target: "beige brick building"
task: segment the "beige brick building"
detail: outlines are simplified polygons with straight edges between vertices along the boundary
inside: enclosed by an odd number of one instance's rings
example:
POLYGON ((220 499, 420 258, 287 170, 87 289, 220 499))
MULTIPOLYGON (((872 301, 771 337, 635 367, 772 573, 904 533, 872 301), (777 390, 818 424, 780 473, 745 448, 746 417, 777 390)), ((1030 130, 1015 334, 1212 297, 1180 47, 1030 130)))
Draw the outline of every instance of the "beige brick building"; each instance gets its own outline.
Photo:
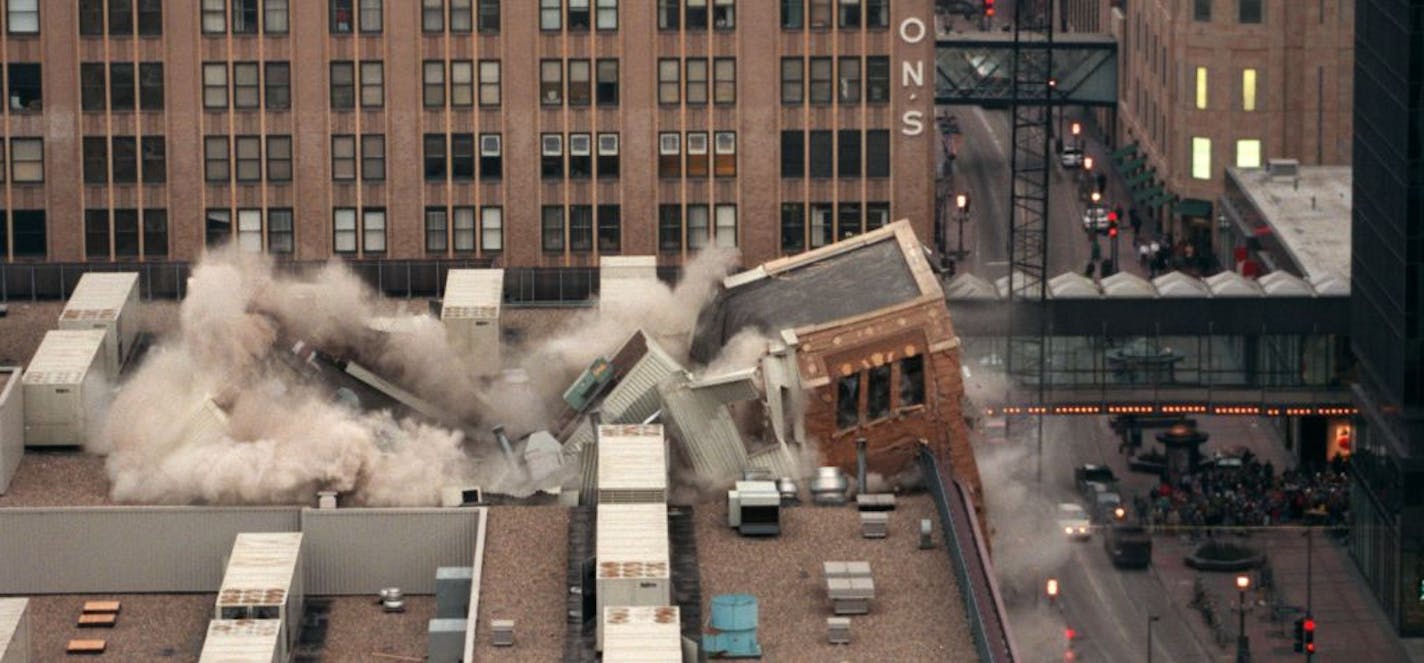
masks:
POLYGON ((1134 189, 1137 208, 1160 216, 1185 237, 1210 235, 1211 205, 1222 193, 1225 168, 1262 166, 1269 158, 1292 158, 1309 165, 1348 164, 1351 158, 1354 0, 1134 0, 1113 11, 1112 29, 1120 44, 1120 92, 1115 143, 1136 148, 1118 159, 1132 171, 1139 165, 1149 173, 1134 189))
POLYGON ((737 245, 747 265, 816 246, 901 218, 911 218, 921 238, 932 236, 933 73, 932 0, 188 0, 0 0, 7 90, 0 259, 7 261, 188 261, 220 240, 302 261, 340 254, 356 260, 486 257, 507 266, 591 266, 602 253, 658 254, 673 265, 704 244, 737 245))

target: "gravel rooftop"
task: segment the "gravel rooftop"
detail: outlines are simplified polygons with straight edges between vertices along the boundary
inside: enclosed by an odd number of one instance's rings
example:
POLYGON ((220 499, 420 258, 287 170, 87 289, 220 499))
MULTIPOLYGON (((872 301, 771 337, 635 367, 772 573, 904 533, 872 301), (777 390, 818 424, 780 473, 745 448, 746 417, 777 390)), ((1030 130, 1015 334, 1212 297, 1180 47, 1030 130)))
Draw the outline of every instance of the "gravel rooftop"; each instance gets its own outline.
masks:
POLYGON ((481 661, 546 662, 560 660, 564 647, 568 510, 564 506, 496 506, 490 508, 482 573, 476 651, 476 659, 481 661), (490 645, 490 620, 511 619, 515 621, 515 647, 495 648, 490 645))
POLYGON ((934 518, 933 502, 925 495, 899 496, 896 511, 890 512, 889 535, 884 539, 863 539, 859 532, 859 516, 853 506, 833 507, 798 506, 782 510, 782 534, 775 538, 743 538, 727 526, 725 501, 696 506, 698 550, 705 618, 710 616, 710 599, 718 594, 749 593, 757 597, 760 618, 759 641, 766 661, 817 660, 935 661, 972 660, 974 646, 937 523, 934 550, 918 550, 919 519, 934 518), (851 617, 852 644, 827 645, 825 617, 834 616, 824 587, 823 561, 869 561, 876 588, 869 615, 851 617))

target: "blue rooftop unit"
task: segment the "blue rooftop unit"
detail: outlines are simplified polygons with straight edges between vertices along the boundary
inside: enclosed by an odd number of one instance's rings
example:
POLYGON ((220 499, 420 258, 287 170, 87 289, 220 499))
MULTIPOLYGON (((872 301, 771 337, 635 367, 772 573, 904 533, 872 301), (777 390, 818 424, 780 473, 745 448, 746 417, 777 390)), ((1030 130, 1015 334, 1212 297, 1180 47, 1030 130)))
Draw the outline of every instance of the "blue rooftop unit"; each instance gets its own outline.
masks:
POLYGON ((710 633, 704 634, 703 649, 710 658, 761 658, 761 649, 757 641, 758 606, 756 598, 749 594, 727 594, 713 597, 711 601, 710 633))

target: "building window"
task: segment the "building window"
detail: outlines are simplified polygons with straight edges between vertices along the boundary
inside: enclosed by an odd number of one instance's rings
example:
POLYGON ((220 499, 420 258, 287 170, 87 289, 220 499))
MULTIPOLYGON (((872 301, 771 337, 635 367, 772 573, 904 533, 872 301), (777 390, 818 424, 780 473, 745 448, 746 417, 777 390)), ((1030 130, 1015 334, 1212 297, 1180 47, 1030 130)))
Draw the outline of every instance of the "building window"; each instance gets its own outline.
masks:
POLYGON ((112 141, 113 169, 112 174, 114 183, 123 184, 130 184, 138 182, 138 151, 136 138, 130 136, 113 136, 112 141))
POLYGON ((142 175, 142 181, 146 184, 157 184, 166 182, 166 140, 164 136, 144 136, 141 141, 142 175))
POLYGON ((798 253, 805 250, 805 206, 801 203, 783 203, 781 207, 781 252, 789 254, 798 253))
POLYGON ((142 111, 162 111, 165 104, 164 67, 162 62, 147 62, 139 64, 139 106, 142 111))
POLYGON ((261 136, 237 136, 235 143, 236 178, 238 182, 257 182, 262 180, 262 161, 261 136))
POLYGON ((804 100, 804 60, 799 57, 784 57, 781 61, 781 100, 784 105, 800 105, 804 100))
POLYGON ((736 149, 736 132, 722 131, 715 134, 714 145, 715 158, 714 169, 716 177, 735 177, 737 168, 736 149))
POLYGON ((444 29, 444 0, 422 0, 422 30, 425 32, 442 32, 444 29))
POLYGON ((865 0, 865 23, 868 28, 888 28, 890 24, 890 0, 865 0))
POLYGON ((596 66, 597 83, 596 88, 596 103, 601 106, 617 106, 619 102, 619 61, 615 59, 598 59, 596 66))
POLYGON ((383 62, 377 61, 373 62, 360 62, 360 102, 362 107, 369 108, 378 108, 383 106, 384 100, 384 77, 383 62))
POLYGON ((44 181, 44 151, 42 138, 11 138, 11 181, 17 183, 40 183, 44 181))
POLYGON ((568 102, 570 106, 585 106, 590 104, 592 100, 592 75, 591 62, 586 59, 570 59, 568 63, 568 102))
POLYGON ((353 30, 353 0, 330 0, 330 32, 334 34, 350 34, 353 30))
POLYGON ((150 208, 142 211, 142 223, 143 255, 148 258, 165 258, 168 254, 168 228, 167 213, 165 209, 150 208))
POLYGON ((682 235, 682 229, 681 206, 674 204, 661 204, 659 208, 658 243, 660 252, 680 252, 683 246, 682 235))
POLYGON ((290 108, 290 66, 288 62, 266 62, 265 67, 265 79, 266 107, 270 110, 285 110, 290 108))
POLYGON ((449 20, 451 33, 469 33, 473 31, 474 25, 474 19, 472 5, 472 0, 450 0, 450 15, 449 20))
POLYGON ((801 29, 804 24, 804 4, 805 0, 780 0, 780 24, 783 29, 801 29))
POLYGON ((588 31, 591 24, 590 6, 589 5, 590 0, 567 0, 568 26, 568 31, 588 31))
POLYGON ((870 103, 887 103, 890 98, 890 65, 888 56, 872 56, 866 58, 866 100, 870 103))
POLYGON ((556 133, 541 134, 541 177, 546 178, 563 178, 563 136, 556 133))
POLYGON ((597 137, 598 144, 597 167, 597 177, 602 178, 617 178, 620 173, 619 148, 619 133, 600 133, 597 137))
POLYGON ((452 242, 454 251, 464 253, 473 253, 476 248, 476 230, 475 207, 455 207, 453 211, 453 223, 452 242))
POLYGON ((727 204, 720 204, 715 207, 715 244, 720 247, 727 248, 733 248, 737 246, 737 209, 735 205, 727 204))
POLYGON ((1239 18, 1239 22, 1243 24, 1258 24, 1263 22, 1263 5, 1262 0, 1238 0, 1239 18))
POLYGON ((100 210, 90 209, 84 211, 84 231, 85 239, 84 243, 85 257, 89 259, 108 259, 110 252, 110 227, 108 210, 100 210))
POLYGON ((689 251, 698 251, 706 247, 710 238, 709 215, 709 210, 707 205, 696 204, 698 205, 687 205, 685 212, 686 224, 686 243, 689 251))
POLYGON ((540 0, 540 29, 544 31, 556 31, 561 29, 561 0, 540 0))
POLYGON ((708 100, 708 60, 700 58, 690 58, 685 61, 686 69, 686 80, 685 103, 689 105, 705 105, 708 100))
POLYGON ((260 84, 258 63, 252 62, 241 62, 232 64, 233 92, 233 107, 240 109, 252 109, 260 107, 260 84))
POLYGON ((1256 111, 1257 70, 1253 68, 1247 68, 1242 70, 1242 111, 1256 111))
POLYGON ((597 14, 595 23, 596 29, 601 31, 616 30, 618 27, 618 0, 596 0, 596 8, 597 14))
POLYGON ((467 60, 462 61, 451 61, 450 66, 450 99, 452 107, 470 107, 474 105, 475 87, 475 81, 474 62, 467 60))
POLYGON ((481 217, 480 232, 481 250, 488 253, 501 252, 503 245, 503 230, 502 207, 482 207, 480 211, 481 217))
POLYGON ((541 242, 542 250, 546 252, 562 252, 564 248, 564 227, 563 208, 559 206, 543 206, 541 213, 541 242))
POLYGON ((1195 21, 1202 22, 1207 22, 1211 21, 1212 5, 1213 0, 1194 0, 1194 8, 1193 17, 1195 21))
POLYGON ((829 203, 813 203, 810 207, 810 226, 809 231, 811 248, 816 248, 830 244, 833 240, 834 227, 833 222, 833 205, 829 203))
MULTIPOLYGON (((81 98, 81 109, 85 111, 104 111, 107 106, 107 78, 105 65, 101 63, 81 63, 80 68, 81 98)), ((205 100, 206 98, 206 64, 205 66, 205 100)))
POLYGON ((677 59, 669 58, 660 58, 658 62, 658 104, 676 104, 680 102, 680 65, 677 59))
POLYGON ((84 36, 102 36, 104 32, 104 0, 80 0, 79 7, 79 35, 84 36))
POLYGON ((205 180, 214 183, 227 183, 230 179, 229 156, 229 145, 227 136, 209 136, 204 139, 205 171, 205 180))
POLYGON ((425 61, 422 68, 423 72, 423 105, 428 108, 444 107, 445 103, 445 70, 443 61, 425 61))
POLYGON ((658 29, 663 30, 677 30, 680 26, 680 4, 681 0, 657 0, 658 29))
POLYGON ((569 249, 573 252, 590 252, 593 247, 594 228, 593 207, 589 205, 570 205, 568 210, 569 232, 569 249))
POLYGON ((84 137, 82 142, 83 148, 83 169, 82 178, 84 183, 100 185, 108 183, 108 146, 106 137, 84 137))
POLYGON ((860 177, 861 171, 861 132, 856 129, 843 129, 838 132, 838 176, 842 178, 860 177))
POLYGON ((904 408, 923 404, 925 399, 924 360, 922 354, 903 358, 899 363, 899 407, 904 408))
POLYGON ((840 71, 838 97, 840 103, 847 104, 859 103, 861 94, 861 59, 857 55, 839 58, 839 67, 840 71))
POLYGON ((618 253, 622 248, 622 209, 617 205, 599 205, 598 210, 598 253, 618 253))
POLYGON ((831 4, 832 0, 809 0, 810 4, 810 27, 814 29, 828 29, 831 25, 831 4))
POLYGON ((383 253, 386 249, 386 212, 384 208, 363 208, 362 213, 362 225, 363 251, 367 253, 383 253))
POLYGON ((333 249, 336 254, 352 254, 356 252, 357 244, 357 217, 355 208, 334 208, 333 213, 333 249))
POLYGON ((292 140, 290 136, 267 136, 267 180, 273 182, 287 182, 292 180, 292 140))
POLYGON ((587 178, 592 176, 593 172, 592 139, 591 134, 585 133, 573 133, 568 136, 569 146, 569 157, 568 162, 569 178, 587 178))
POLYGON ((1241 139, 1236 141, 1236 166, 1239 168, 1257 168, 1261 167, 1261 141, 1258 139, 1241 139))
POLYGON ((332 140, 331 154, 332 164, 332 180, 337 181, 353 181, 356 177, 356 140, 354 135, 333 135, 332 140))
POLYGON ((289 255, 294 252, 294 218, 292 208, 275 208, 268 210, 267 217, 268 227, 267 232, 268 252, 272 254, 289 255))
POLYGON ((872 368, 866 371, 867 380, 866 399, 866 421, 876 421, 889 416, 891 408, 891 390, 892 364, 887 363, 872 368))
POLYGON ((479 64, 479 104, 483 107, 490 107, 499 106, 501 102, 501 66, 499 60, 481 60, 479 64))
POLYGON ((861 389, 862 373, 857 372, 852 374, 840 377, 837 381, 837 401, 836 418, 838 430, 845 430, 854 428, 860 424, 859 401, 861 389))
POLYGON ((202 32, 206 34, 220 34, 226 32, 226 11, 224 0, 202 0, 201 11, 201 20, 202 32))
POLYGON ((708 13, 707 6, 708 0, 686 0, 684 19, 684 23, 685 29, 693 30, 691 29, 705 30, 708 26, 708 13))
POLYGON ((859 28, 861 23, 861 0, 838 0, 839 11, 838 12, 838 26, 843 29, 850 28, 859 28))
POLYGON ((205 242, 207 246, 215 246, 227 241, 232 237, 231 211, 223 209, 209 209, 205 214, 205 242))
POLYGON ((231 0, 231 30, 233 34, 256 34, 258 30, 258 0, 231 0))
POLYGON ((497 134, 480 134, 480 178, 486 180, 499 180, 502 176, 502 153, 501 136, 497 134))
POLYGON ((355 67, 352 61, 340 61, 330 63, 330 104, 333 109, 351 109, 355 107, 355 67))
POLYGON ((842 202, 838 207, 837 240, 843 240, 862 233, 862 227, 863 223, 860 204, 853 202, 842 202))
POLYGON ((286 34, 289 30, 288 0, 264 0, 264 31, 268 34, 286 34))
POLYGON ((719 105, 735 104, 736 100, 736 62, 734 58, 715 58, 714 63, 714 102, 719 105))
POLYGON ((1192 177, 1196 179, 1208 180, 1212 178, 1211 168, 1211 138, 1197 137, 1192 137, 1192 177))
POLYGON ((424 214, 425 224, 425 250, 429 253, 445 253, 448 247, 447 210, 443 207, 427 207, 424 214))
POLYGON ((866 204, 866 226, 865 228, 867 232, 883 227, 889 223, 889 202, 872 202, 866 204))
POLYGON ((563 104, 563 64, 558 60, 547 59, 540 61, 540 103, 547 106, 563 104))
POLYGON ((475 178, 476 171, 475 154, 475 144, 474 133, 457 133, 451 135, 451 171, 453 179, 462 180, 471 180, 475 178))
POLYGON ((42 110, 42 86, 41 65, 37 63, 9 63, 7 67, 7 76, 9 107, 12 112, 32 112, 42 110))
POLYGON ((1206 109, 1208 105, 1208 71, 1206 67, 1198 66, 1195 70, 1195 107, 1200 110, 1206 109))
POLYGON ((675 132, 664 132, 659 134, 659 177, 674 178, 681 176, 681 135, 675 132))
POLYGON ((727 30, 734 29, 736 24, 735 17, 735 4, 736 0, 713 0, 713 14, 712 19, 714 28, 720 30, 727 30))
POLYGON ((686 137, 686 164, 685 171, 688 177, 695 177, 702 178, 708 176, 710 169, 709 158, 709 141, 707 132, 687 132, 686 137))
POLYGON ((814 104, 830 104, 833 99, 833 59, 829 57, 811 57, 810 62, 810 102, 814 104))
POLYGON ((361 138, 361 176, 363 181, 384 181, 386 177, 385 170, 385 143, 383 134, 363 134, 361 138))
POLYGON ((886 130, 867 130, 866 135, 866 176, 873 178, 883 178, 890 177, 891 172, 890 161, 890 132, 886 130))
POLYGON ((237 210, 237 245, 240 251, 247 253, 262 253, 263 246, 262 210, 258 209, 247 208, 237 210))
POLYGON ((798 130, 781 131, 781 178, 799 178, 804 176, 805 146, 805 133, 798 130))
POLYGON ((424 148, 424 179, 428 181, 443 181, 447 179, 448 173, 448 162, 446 148, 446 136, 442 134, 425 134, 423 142, 424 148))
POLYGON ((45 212, 41 210, 16 210, 11 215, 12 236, 7 238, 5 230, 5 212, 0 210, 0 260, 4 259, 13 251, 14 258, 45 258, 47 254, 47 243, 45 221, 45 212))
POLYGON ((810 131, 810 155, 809 164, 810 178, 833 178, 835 165, 833 150, 834 135, 832 131, 826 130, 810 131))
POLYGON ((129 111, 134 110, 136 103, 136 85, 134 65, 130 63, 111 63, 109 72, 110 86, 109 108, 114 111, 129 111))
POLYGON ((478 30, 482 33, 498 33, 500 30, 500 0, 478 0, 478 30))
POLYGON ((39 34, 39 0, 7 0, 7 25, 9 34, 39 34))

